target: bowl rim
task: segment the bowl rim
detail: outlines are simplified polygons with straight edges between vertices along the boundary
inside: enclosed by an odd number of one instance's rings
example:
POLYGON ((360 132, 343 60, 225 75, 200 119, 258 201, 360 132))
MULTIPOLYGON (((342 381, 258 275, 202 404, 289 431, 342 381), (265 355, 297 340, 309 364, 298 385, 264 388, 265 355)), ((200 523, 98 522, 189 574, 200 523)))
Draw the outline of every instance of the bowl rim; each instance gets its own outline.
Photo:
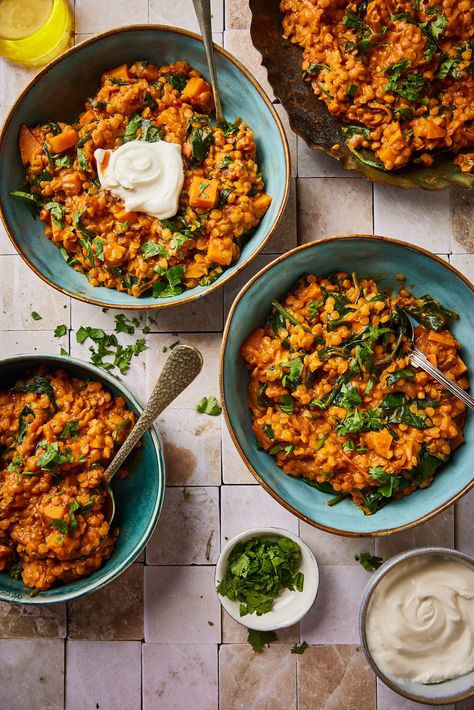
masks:
MULTIPOLYGON (((151 436, 157 461, 163 472, 161 485, 159 481, 158 494, 153 509, 150 521, 145 529, 140 542, 131 552, 127 554, 120 566, 112 570, 100 581, 91 583, 90 576, 79 578, 87 583, 79 592, 67 593, 68 584, 56 588, 66 591, 52 599, 41 598, 41 594, 33 597, 17 599, 6 594, 0 589, 0 601, 25 605, 44 605, 61 603, 82 597, 99 590, 115 579, 131 565, 142 551, 153 533, 158 521, 163 505, 166 480, 166 469, 163 445, 159 431, 153 426, 148 431, 151 436)), ((0 372, 4 365, 19 363, 31 364, 34 368, 34 360, 48 361, 52 364, 56 363, 67 370, 69 363, 88 370, 96 377, 104 380, 112 386, 120 390, 125 399, 132 403, 140 415, 144 407, 127 386, 105 371, 90 363, 68 356, 64 356, 48 353, 23 353, 21 354, 0 358, 0 372)))
MULTIPOLYGON (((51 281, 41 270, 37 268, 18 246, 8 224, 1 200, 0 203, 0 218, 7 234, 16 251, 33 272, 49 285, 58 291, 77 300, 102 307, 114 307, 123 310, 155 310, 180 306, 206 296, 240 273, 263 249, 274 233, 283 215, 289 197, 291 165, 288 140, 281 120, 272 103, 259 83, 245 66, 229 52, 213 42, 214 51, 221 55, 237 68, 253 86, 266 106, 278 130, 284 154, 284 187, 281 202, 277 212, 263 239, 254 252, 245 259, 236 263, 234 272, 229 274, 227 269, 217 280, 196 294, 186 296, 179 301, 169 302, 165 301, 143 305, 140 298, 136 298, 137 304, 113 304, 73 292, 51 281)), ((130 31, 155 31, 181 35, 203 43, 202 37, 198 34, 182 28, 159 24, 134 24, 119 26, 95 35, 78 43, 64 52, 41 69, 25 87, 9 109, 0 132, 0 148, 3 143, 6 132, 20 103, 32 87, 46 76, 52 67, 78 52, 84 47, 92 45, 110 36, 130 31)))
MULTIPOLYGON (((215 566, 214 581, 215 589, 222 578, 222 573, 232 550, 240 541, 255 537, 287 537, 299 545, 303 555, 306 555, 309 564, 314 567, 315 575, 315 584, 309 593, 307 602, 302 610, 289 620, 274 624, 261 626, 258 630, 263 631, 268 631, 286 628, 299 622, 309 611, 315 602, 320 586, 320 574, 319 567, 316 557, 308 544, 298 534, 283 528, 272 526, 260 526, 246 529, 238 533, 225 544, 220 553, 215 566)), ((249 629, 254 628, 250 625, 254 615, 250 615, 243 617, 235 613, 234 602, 215 591, 222 607, 235 621, 249 629)), ((260 617, 270 619, 272 611, 260 617)))
MULTIPOLYGON (((455 557, 468 563, 474 572, 474 558, 468 554, 453 548, 446 548, 434 546, 406 550, 395 555, 382 564, 371 576, 364 589, 360 603, 358 621, 360 642, 367 660, 373 670, 383 683, 400 695, 410 700, 431 705, 444 705, 459 702, 474 696, 474 681, 469 690, 437 699, 411 693, 382 672, 372 655, 369 648, 366 631, 366 626, 368 607, 373 594, 381 580, 395 567, 407 560, 414 557, 435 556, 455 557)), ((443 682, 435 685, 441 687, 443 682)))
POLYGON ((225 396, 226 375, 224 366, 230 329, 237 306, 244 295, 254 284, 276 265, 302 251, 309 250, 320 244, 328 244, 335 241, 350 240, 361 238, 397 245, 419 253, 437 262, 452 272, 466 284, 474 294, 474 285, 458 270, 440 257, 417 245, 391 237, 366 234, 355 233, 346 235, 327 237, 300 245, 277 257, 258 271, 239 291, 233 302, 226 319, 219 356, 219 388, 224 418, 233 443, 246 466, 260 485, 279 503, 290 512, 311 526, 332 534, 348 537, 379 537, 407 530, 434 517, 449 507, 467 493, 474 485, 474 477, 461 490, 430 512, 408 523, 394 527, 376 531, 354 531, 342 530, 319 523, 309 518, 281 497, 260 475, 251 463, 239 441, 230 417, 225 396))

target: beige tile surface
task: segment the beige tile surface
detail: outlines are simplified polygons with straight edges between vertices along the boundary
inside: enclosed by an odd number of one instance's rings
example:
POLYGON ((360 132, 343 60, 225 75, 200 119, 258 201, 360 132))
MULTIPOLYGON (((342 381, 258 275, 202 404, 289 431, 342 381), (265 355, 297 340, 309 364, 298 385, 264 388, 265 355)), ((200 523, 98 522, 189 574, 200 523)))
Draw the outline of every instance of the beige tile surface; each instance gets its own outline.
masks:
POLYGON ((357 177, 357 173, 345 170, 340 165, 336 159, 328 155, 324 151, 317 149, 311 149, 301 137, 298 137, 297 142, 298 177, 318 177, 322 178, 329 177, 357 177))
POLYGON ((261 54, 254 48, 247 30, 237 29, 225 30, 224 37, 224 47, 240 61, 251 73, 260 84, 269 98, 274 99, 273 92, 268 82, 266 69, 261 64, 261 54))
POLYGON ((356 178, 298 178, 297 187, 298 223, 299 243, 305 243, 318 240, 324 237, 351 234, 373 234, 372 217, 372 186, 367 181, 356 178), (335 195, 340 195, 339 199, 335 199, 335 195))
POLYGON ((448 190, 435 192, 425 191, 418 188, 407 190, 402 190, 389 186, 374 185, 374 233, 383 236, 389 236, 413 243, 438 253, 450 253, 451 246, 450 198, 448 190))
POLYGON ((66 604, 38 605, 19 605, 0 602, 0 638, 66 638, 67 631, 66 604))
POLYGON ((226 318, 235 298, 244 285, 261 269, 275 259, 275 255, 265 254, 260 254, 239 274, 224 286, 224 313, 226 318))
POLYGON ((431 546, 452 547, 454 544, 454 508, 453 507, 429 520, 406 531, 377 539, 375 545, 376 554, 387 559, 398 553, 411 548, 431 546))
POLYGON ((473 503, 474 503, 472 490, 455 504, 455 544, 456 548, 470 555, 474 555, 474 517, 472 514, 473 503))
POLYGON ((296 197, 296 181, 292 179, 290 182, 290 188, 286 207, 281 219, 269 241, 262 250, 262 254, 272 254, 276 255, 288 251, 297 246, 296 197))
POLYGON ((227 30, 238 29, 249 30, 251 19, 251 13, 248 1, 247 0, 228 0, 225 4, 225 25, 227 30))
POLYGON ((359 565, 360 563, 355 560, 355 556, 361 552, 366 551, 373 554, 374 550, 374 541, 369 538, 352 538, 339 536, 327 533, 300 520, 300 529, 299 533, 301 537, 311 548, 317 560, 319 565, 359 565))
POLYGON ((257 485, 258 483, 245 464, 239 454, 232 440, 228 429, 223 417, 222 422, 222 464, 223 482, 227 484, 252 484, 257 485))
MULTIPOLYGON (((248 628, 237 622, 222 608, 222 639, 223 643, 246 643, 248 635, 248 628)), ((300 629, 299 623, 292 626, 277 631, 277 639, 273 643, 277 644, 282 643, 289 644, 287 643, 295 644, 299 643, 300 629)))
POLYGON ((288 143, 290 156, 291 170, 291 175, 294 179, 298 174, 298 151, 297 136, 291 129, 287 112, 280 103, 275 103, 274 108, 283 124, 288 143))
POLYGON ((77 599, 68 603, 68 638, 79 639, 107 640, 105 641, 142 639, 144 634, 143 593, 143 579, 144 573, 142 564, 133 564, 115 580, 105 587, 94 594, 77 599))
POLYGON ((454 253, 461 252, 470 252, 474 251, 474 222, 472 218, 474 211, 474 198, 473 191, 457 187, 450 187, 450 197, 452 237, 452 250, 454 253))
MULTIPOLYGON (((149 0, 149 21, 153 23, 169 25, 186 29, 199 33, 199 26, 193 8, 192 0, 174 0, 165 3, 160 0, 149 0)), ((213 32, 220 32, 224 29, 223 18, 223 4, 222 0, 211 0, 211 10, 212 26, 213 32)))
POLYGON ((351 710, 358 708, 365 710, 376 710, 376 688, 375 675, 370 668, 360 647, 353 645, 323 645, 308 648, 298 659, 298 669, 299 687, 298 692, 299 710, 351 710))
POLYGON ((133 641, 124 642, 76 641, 67 641, 66 666, 67 677, 66 692, 66 707, 75 710, 116 710, 116 708, 125 708, 129 710, 141 710, 141 643, 133 641))
POLYGON ((97 3, 93 0, 75 0, 75 30, 77 34, 88 33, 98 33, 115 27, 132 24, 146 23, 148 20, 148 4, 147 0, 134 0, 132 9, 128 0, 116 0, 112 3, 101 3, 99 12, 97 3))
POLYGON ((248 710, 255 708, 262 710, 296 710, 296 656, 290 652, 292 645, 274 644, 257 655, 248 644, 221 645, 219 656, 219 694, 221 707, 227 710, 248 710))
POLYGON ((224 486, 221 491, 221 542, 222 546, 236 535, 248 528, 261 527, 277 527, 289 530, 296 533, 298 529, 298 522, 296 517, 289 512, 259 486, 236 486, 224 486))
POLYGON ((209 644, 156 644, 144 643, 143 648, 143 710, 156 710, 160 708, 168 710, 182 710, 187 707, 196 710, 217 710, 218 677, 217 646, 209 644))
POLYGON ((1 330, 26 330, 31 331, 54 330, 57 325, 65 322, 69 324, 70 301, 69 297, 60 294, 51 288, 31 271, 27 265, 18 256, 0 256, 0 272, 2 276, 0 280, 0 304, 1 330), (31 315, 32 311, 36 311, 42 316, 41 320, 34 320, 31 315))
POLYGON ((11 106, 15 101, 17 97, 36 74, 38 73, 39 69, 27 68, 9 62, 3 58, 0 58, 0 104, 5 107, 11 106))
POLYGON ((317 598, 311 609, 300 623, 301 633, 301 638, 312 644, 354 644, 358 642, 358 629, 357 622, 359 605, 363 590, 371 575, 360 566, 346 565, 326 565, 320 567, 320 584, 317 598))
POLYGON ((35 639, 19 640, 9 639, 0 641, 0 668, 1 706, 7 710, 62 710, 64 706, 64 641, 57 639, 35 639))
POLYGON ((220 606, 214 587, 214 567, 206 566, 146 566, 145 571, 145 641, 152 643, 219 643, 221 636, 220 606))
MULTIPOLYGON (((2 333, 2 343, 1 350, 2 356, 8 356, 25 353, 38 353, 59 354, 61 345, 68 351, 67 337, 59 339, 55 338, 52 331, 36 331, 32 333, 25 331, 11 331, 2 333)), ((7 325, 4 320, 4 325, 7 325)))
POLYGON ((211 486, 219 485, 221 481, 221 423, 224 419, 220 416, 211 416, 196 412, 194 409, 176 409, 170 408, 156 420, 164 442, 167 482, 168 486, 196 486, 200 485, 211 486))
POLYGON ((215 487, 198 487, 171 487, 167 489, 163 509, 156 529, 147 547, 146 560, 148 565, 177 565, 212 564, 216 562, 219 551, 219 489, 215 487))

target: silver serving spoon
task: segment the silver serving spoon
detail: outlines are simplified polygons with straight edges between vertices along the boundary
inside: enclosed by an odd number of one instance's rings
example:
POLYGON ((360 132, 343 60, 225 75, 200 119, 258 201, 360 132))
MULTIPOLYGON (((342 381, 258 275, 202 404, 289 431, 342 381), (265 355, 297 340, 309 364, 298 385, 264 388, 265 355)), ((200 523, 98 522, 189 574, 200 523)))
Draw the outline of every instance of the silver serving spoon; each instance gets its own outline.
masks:
POLYGON ((107 493, 103 508, 105 519, 110 523, 115 515, 115 504, 114 495, 110 484, 112 479, 145 432, 152 427, 155 420, 164 409, 194 380, 201 370, 203 362, 202 354, 193 346, 179 345, 173 349, 165 364, 155 385, 148 401, 135 425, 123 443, 103 475, 103 483, 106 487, 107 493))
POLYGON ((452 380, 445 376, 443 372, 431 363, 424 353, 415 346, 414 337, 414 329, 409 315, 402 309, 409 325, 409 329, 406 334, 413 346, 413 348, 409 355, 410 364, 415 367, 420 368, 429 374, 439 383, 463 402, 472 410, 474 410, 474 399, 464 390, 452 380))
POLYGON ((220 95, 218 87, 213 44, 212 39, 211 13, 210 4, 210 0, 193 0, 194 9, 197 17, 204 45, 214 99, 216 118, 218 122, 224 120, 220 95))

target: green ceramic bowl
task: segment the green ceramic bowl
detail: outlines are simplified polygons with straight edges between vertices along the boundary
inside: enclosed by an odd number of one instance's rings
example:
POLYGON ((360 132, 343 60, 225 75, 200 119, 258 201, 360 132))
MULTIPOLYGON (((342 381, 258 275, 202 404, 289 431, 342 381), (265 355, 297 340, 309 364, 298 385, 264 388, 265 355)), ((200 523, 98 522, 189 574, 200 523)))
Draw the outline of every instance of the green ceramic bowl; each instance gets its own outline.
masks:
MULTIPOLYGON (((163 502, 165 483, 165 468, 161 442, 155 430, 149 430, 142 439, 142 446, 131 455, 129 468, 131 473, 124 479, 114 479, 112 483, 116 504, 116 513, 114 521, 120 528, 120 533, 112 555, 101 568, 89 576, 67 584, 56 586, 33 597, 29 596, 30 591, 19 581, 11 579, 7 573, 0 573, 0 601, 37 605, 64 602, 92 593, 112 581, 130 565, 144 548, 156 525, 163 502)), ((52 370, 61 368, 78 377, 100 381, 105 388, 115 396, 122 396, 131 410, 139 416, 142 407, 128 389, 114 377, 92 365, 67 357, 52 355, 24 354, 0 360, 0 389, 8 389, 20 375, 42 364, 52 370)))
POLYGON ((376 536, 404 530, 430 518, 445 509, 470 489, 474 484, 472 461, 474 456, 474 417, 468 414, 464 430, 465 441, 440 470, 431 486, 396 502, 392 502, 373 515, 367 517, 348 498, 330 508, 325 503, 332 497, 309 486, 301 480, 284 474, 270 455, 256 448, 247 401, 249 376, 239 353, 240 346, 252 331, 264 322, 274 298, 281 300, 305 272, 326 275, 335 271, 357 272, 359 276, 373 276, 382 287, 397 288, 396 274, 403 273, 415 294, 429 293, 461 316, 451 329, 462 345, 462 356, 470 371, 474 373, 474 287, 457 271, 446 262, 424 250, 409 244, 381 237, 351 236, 325 239, 299 247, 278 258, 263 269, 244 287, 235 300, 226 323, 221 354, 221 392, 226 420, 233 440, 243 460, 260 483, 277 501, 311 525, 333 533, 351 536, 376 536))
POLYGON ((132 63, 141 59, 149 59, 161 66, 183 58, 207 77, 208 73, 203 45, 198 35, 179 29, 155 25, 118 28, 92 38, 74 47, 51 63, 36 76, 16 101, 6 119, 0 138, 0 165, 9 167, 0 171, 0 214, 13 244, 28 265, 50 285, 75 298, 102 306, 124 309, 160 308, 189 302, 214 290, 236 274, 258 254, 273 233, 284 209, 289 188, 289 151, 281 122, 271 103, 250 73, 226 51, 216 46, 216 63, 225 116, 231 121, 240 116, 253 128, 257 146, 257 159, 265 179, 265 189, 272 197, 272 203, 252 236, 243 247, 240 259, 211 285, 185 291, 182 295, 161 299, 148 296, 138 298, 108 288, 91 286, 83 275, 75 271, 66 264, 59 250, 44 234, 43 223, 33 218, 27 206, 21 201, 10 196, 10 192, 18 189, 25 175, 18 151, 18 130, 22 122, 31 125, 50 120, 71 121, 79 114, 87 97, 95 95, 103 71, 124 63, 132 63))

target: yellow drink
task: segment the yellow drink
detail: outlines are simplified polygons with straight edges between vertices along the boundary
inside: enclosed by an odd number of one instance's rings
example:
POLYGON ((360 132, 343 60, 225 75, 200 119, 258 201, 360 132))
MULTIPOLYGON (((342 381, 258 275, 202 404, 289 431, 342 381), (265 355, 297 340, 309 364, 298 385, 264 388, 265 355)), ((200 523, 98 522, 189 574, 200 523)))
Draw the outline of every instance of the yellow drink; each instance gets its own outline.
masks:
POLYGON ((0 0, 0 54, 12 61, 31 66, 39 66, 47 63, 66 49, 72 44, 73 23, 67 0, 0 0))

